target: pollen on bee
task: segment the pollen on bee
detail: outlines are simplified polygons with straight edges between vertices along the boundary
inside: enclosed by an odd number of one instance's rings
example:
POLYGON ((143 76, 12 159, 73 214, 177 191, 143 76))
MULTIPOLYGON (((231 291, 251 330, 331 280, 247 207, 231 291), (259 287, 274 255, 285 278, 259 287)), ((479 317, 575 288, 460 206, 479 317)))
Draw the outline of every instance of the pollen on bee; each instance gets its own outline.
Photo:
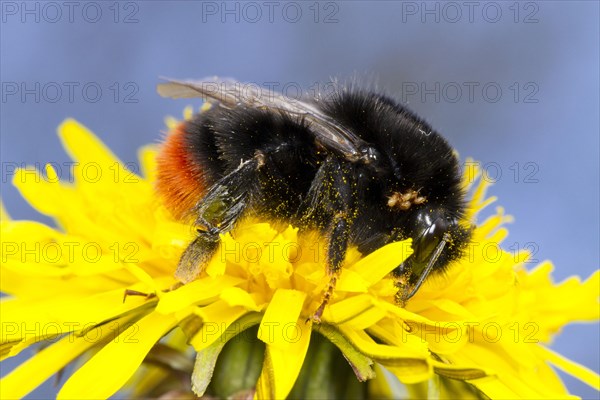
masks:
POLYGON ((417 190, 411 189, 403 193, 397 192, 393 192, 388 198, 387 205, 391 208, 397 208, 404 211, 409 209, 413 204, 418 205, 422 204, 426 202, 426 197, 420 196, 417 190))
POLYGON ((185 141, 185 122, 182 122, 169 132, 157 158, 157 181, 156 188, 166 207, 176 219, 184 219, 203 194, 205 185, 203 181, 201 166, 195 163, 187 148, 185 141))
POLYGON ((406 286, 408 283, 408 277, 404 275, 401 275, 396 278, 397 285, 406 286))

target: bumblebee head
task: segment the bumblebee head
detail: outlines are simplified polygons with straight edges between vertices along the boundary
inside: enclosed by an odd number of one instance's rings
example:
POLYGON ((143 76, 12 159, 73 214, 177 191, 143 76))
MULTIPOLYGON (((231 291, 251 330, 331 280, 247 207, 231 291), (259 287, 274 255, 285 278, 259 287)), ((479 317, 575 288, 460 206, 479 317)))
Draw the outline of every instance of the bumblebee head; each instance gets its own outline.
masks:
POLYGON ((459 223, 459 219, 451 214, 443 207, 422 206, 413 211, 408 223, 409 230, 413 239, 413 254, 396 269, 395 273, 404 278, 405 283, 399 295, 399 299, 403 304, 415 294, 430 273, 440 271, 447 266, 449 262, 458 258, 470 239, 471 229, 465 227, 459 223))

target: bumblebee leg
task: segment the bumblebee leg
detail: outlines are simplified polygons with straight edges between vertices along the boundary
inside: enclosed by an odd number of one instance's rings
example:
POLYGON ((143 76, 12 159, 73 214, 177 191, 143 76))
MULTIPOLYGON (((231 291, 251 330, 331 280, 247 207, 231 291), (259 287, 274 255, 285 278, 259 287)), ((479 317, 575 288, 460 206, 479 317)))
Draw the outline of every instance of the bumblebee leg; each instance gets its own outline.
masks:
POLYGON ((230 231, 244 211, 250 206, 251 199, 258 189, 257 180, 257 170, 263 161, 262 157, 258 156, 241 163, 239 167, 215 183, 208 191, 201 201, 196 205, 194 212, 197 216, 196 222, 197 226, 197 236, 188 246, 181 256, 175 275, 179 279, 185 283, 192 281, 201 273, 219 247, 220 241, 220 234, 230 231))
POLYGON ((327 263, 327 271, 330 279, 326 287, 319 307, 312 317, 313 321, 319 323, 325 307, 329 302, 333 294, 346 252, 348 244, 350 220, 344 213, 340 213, 334 217, 333 227, 329 236, 329 242, 327 252, 328 256, 327 263))
POLYGON ((328 228, 327 271, 330 279, 325 289, 321 303, 312 318, 314 322, 319 322, 325 307, 332 297, 347 249, 350 229, 356 213, 355 203, 356 191, 356 184, 351 170, 351 166, 346 163, 341 163, 333 157, 326 160, 318 173, 309 193, 319 196, 310 203, 318 203, 316 207, 322 209, 328 214, 333 214, 333 221, 328 228))
POLYGON ((217 250, 220 242, 219 231, 213 233, 206 231, 202 231, 198 230, 198 235, 188 246, 183 253, 179 261, 175 275, 175 277, 185 283, 193 281, 203 270, 217 250))

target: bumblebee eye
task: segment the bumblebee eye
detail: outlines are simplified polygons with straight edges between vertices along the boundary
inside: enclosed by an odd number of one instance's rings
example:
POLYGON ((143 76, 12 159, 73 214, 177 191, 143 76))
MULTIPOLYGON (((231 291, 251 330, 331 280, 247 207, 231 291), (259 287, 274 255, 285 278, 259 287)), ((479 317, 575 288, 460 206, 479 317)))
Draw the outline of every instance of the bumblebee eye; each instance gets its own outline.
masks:
POLYGON ((413 248, 414 252, 413 255, 415 258, 412 273, 419 275, 427 263, 435 249, 443 238, 445 233, 449 231, 449 222, 443 218, 437 218, 433 223, 432 222, 413 243, 413 248))
POLYGON ((420 229, 421 234, 413 241, 413 248, 414 252, 399 268, 398 273, 406 277, 408 282, 400 296, 401 303, 404 303, 414 295, 433 269, 450 239, 449 231, 451 228, 452 223, 443 217, 438 217, 431 223, 432 215, 420 211, 417 219, 418 226, 425 229, 420 229))

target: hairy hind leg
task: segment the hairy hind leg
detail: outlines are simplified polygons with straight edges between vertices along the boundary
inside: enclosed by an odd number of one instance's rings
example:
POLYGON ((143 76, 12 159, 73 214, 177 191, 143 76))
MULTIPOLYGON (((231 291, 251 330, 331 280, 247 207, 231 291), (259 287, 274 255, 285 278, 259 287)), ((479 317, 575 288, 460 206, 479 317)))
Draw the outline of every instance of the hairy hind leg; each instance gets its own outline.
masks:
POLYGON ((197 237, 190 243, 183 253, 179 261, 175 276, 185 283, 192 281, 202 272, 219 247, 220 241, 220 234, 230 231, 243 213, 248 207, 253 196, 258 192, 257 171, 262 165, 262 157, 257 156, 242 163, 233 171, 219 180, 209 189, 204 197, 195 207, 197 237))
POLYGON ((315 214, 333 215, 332 221, 328 224, 324 221, 313 221, 317 226, 321 226, 327 233, 328 240, 327 257, 327 270, 329 277, 329 281, 324 292, 320 305, 310 319, 319 323, 325 307, 329 302, 333 294, 346 252, 348 245, 350 228, 356 216, 356 183, 350 166, 334 157, 329 157, 320 168, 314 179, 307 197, 308 209, 305 213, 305 219, 309 219, 315 214))

